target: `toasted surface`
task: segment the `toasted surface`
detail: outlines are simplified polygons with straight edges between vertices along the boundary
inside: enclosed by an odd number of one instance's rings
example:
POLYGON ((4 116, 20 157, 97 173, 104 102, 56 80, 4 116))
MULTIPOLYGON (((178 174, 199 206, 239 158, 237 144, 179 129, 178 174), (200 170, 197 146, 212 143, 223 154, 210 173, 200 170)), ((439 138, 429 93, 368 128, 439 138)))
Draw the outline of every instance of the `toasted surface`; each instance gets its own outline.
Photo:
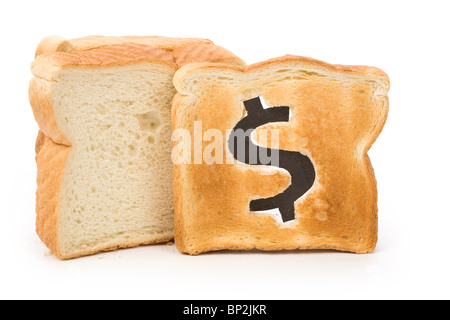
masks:
POLYGON ((72 51, 73 47, 73 46, 70 41, 62 37, 58 36, 48 36, 43 39, 39 44, 37 48, 35 53, 35 57, 36 57, 42 54, 52 52, 67 52, 72 51))
POLYGON ((170 52, 165 50, 152 47, 148 45, 129 43, 101 47, 86 51, 59 52, 55 52, 39 55, 32 64, 31 68, 33 73, 36 77, 51 81, 54 76, 54 73, 64 68, 77 67, 102 67, 135 64, 143 62, 165 64, 170 66, 176 68, 174 60, 170 52))
POLYGON ((35 119, 39 126, 41 134, 38 135, 36 146, 37 148, 41 146, 45 136, 51 138, 55 143, 63 145, 70 146, 71 142, 62 134, 56 123, 53 107, 51 101, 51 82, 46 80, 34 77, 30 82, 29 87, 29 98, 35 119))
MULTIPOLYGON (((387 117, 389 80, 385 72, 373 67, 332 65, 305 57, 287 56, 245 67, 222 66, 207 64, 191 64, 178 70, 174 78, 175 87, 180 94, 174 100, 172 113, 173 129, 187 129, 193 137, 194 121, 202 121, 203 134, 209 129, 219 129, 226 137, 226 129, 232 129, 245 115, 243 101, 262 96, 270 106, 289 106, 292 115, 288 123, 270 123, 256 129, 256 137, 261 129, 279 129, 279 149, 300 152, 312 160, 316 173, 316 179, 312 188, 306 195, 295 202, 296 221, 283 224, 271 214, 253 213, 248 207, 251 200, 276 196, 290 185, 290 175, 277 167, 253 166, 238 162, 234 164, 188 164, 175 165, 174 181, 175 207, 175 242, 180 251, 191 254, 197 254, 211 250, 233 249, 289 250, 294 249, 330 249, 360 253, 373 252, 377 242, 377 197, 376 182, 367 152, 381 131, 387 117)), ((230 155, 224 138, 223 145, 223 163, 230 155)), ((265 146, 264 141, 256 138, 260 145, 265 146)))

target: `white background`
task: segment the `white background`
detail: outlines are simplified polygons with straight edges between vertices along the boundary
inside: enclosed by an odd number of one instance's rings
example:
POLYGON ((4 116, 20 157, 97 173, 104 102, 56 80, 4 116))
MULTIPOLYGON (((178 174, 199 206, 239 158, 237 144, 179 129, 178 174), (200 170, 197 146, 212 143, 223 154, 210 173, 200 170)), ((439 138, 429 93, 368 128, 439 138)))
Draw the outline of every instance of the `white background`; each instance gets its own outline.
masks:
POLYGON ((450 299, 450 255, 449 121, 450 113, 450 23, 448 1, 286 1, 280 0, 174 1, 2 1, 0 5, 1 58, 0 159, 0 298, 79 299, 388 299, 450 299), (330 252, 246 253, 215 253, 192 257, 178 253, 175 246, 150 246, 101 254, 71 261, 60 261, 48 253, 34 232, 35 178, 34 145, 37 129, 28 100, 27 89, 31 74, 29 67, 37 44, 45 36, 55 34, 70 38, 91 35, 155 35, 208 38, 234 52, 250 64, 286 54, 304 55, 332 63, 374 65, 386 71, 391 78, 390 113, 384 130, 370 152, 379 187, 379 244, 374 254, 360 255, 330 252))

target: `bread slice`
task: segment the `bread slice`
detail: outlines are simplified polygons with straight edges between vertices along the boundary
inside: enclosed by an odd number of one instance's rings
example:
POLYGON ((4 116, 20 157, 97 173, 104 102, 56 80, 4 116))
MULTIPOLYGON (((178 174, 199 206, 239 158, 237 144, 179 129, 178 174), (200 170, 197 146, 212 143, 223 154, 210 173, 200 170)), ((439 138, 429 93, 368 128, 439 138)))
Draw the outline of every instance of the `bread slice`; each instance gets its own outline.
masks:
MULTIPOLYGON (((54 45, 62 39, 54 38, 45 40, 46 53, 38 54, 32 65, 33 78, 29 87, 30 102, 40 130, 36 144, 38 174, 37 179, 37 232, 44 244, 60 258, 68 259, 115 249, 168 241, 173 238, 172 166, 170 157, 171 139, 170 113, 172 99, 175 93, 172 78, 178 67, 172 51, 157 48, 141 43, 100 44, 95 48, 76 51, 76 42, 62 45, 54 45)), ((222 55, 227 59, 233 55, 225 49, 209 44, 217 55, 212 59, 220 59, 222 55)), ((174 39, 170 48, 184 47, 174 39)), ((243 64, 242 60, 234 56, 236 65, 243 64)), ((194 50, 197 44, 196 39, 193 43, 194 50)), ((170 46, 166 40, 165 47, 170 46)))
POLYGON ((174 78, 175 87, 179 93, 174 101, 172 114, 173 130, 183 130, 190 139, 174 141, 174 150, 187 150, 204 156, 210 154, 216 158, 214 162, 197 161, 187 158, 175 164, 174 180, 175 214, 175 241, 179 251, 193 255, 215 250, 248 250, 256 248, 263 250, 329 249, 359 253, 373 252, 377 242, 377 196, 376 181, 367 152, 380 133, 387 118, 389 79, 383 71, 373 67, 332 65, 308 58, 293 56, 286 56, 246 67, 221 66, 209 64, 190 64, 178 70, 174 78), (250 128, 254 145, 279 150, 279 165, 250 163, 246 157, 237 158, 230 143, 236 128, 250 128), (223 134, 219 152, 217 131, 223 134), (187 147, 180 148, 180 143, 188 143, 187 147), (203 137, 204 141, 199 143, 196 137, 203 137), (259 120, 270 114, 266 121, 259 120), (276 132, 279 138, 276 145, 276 132))

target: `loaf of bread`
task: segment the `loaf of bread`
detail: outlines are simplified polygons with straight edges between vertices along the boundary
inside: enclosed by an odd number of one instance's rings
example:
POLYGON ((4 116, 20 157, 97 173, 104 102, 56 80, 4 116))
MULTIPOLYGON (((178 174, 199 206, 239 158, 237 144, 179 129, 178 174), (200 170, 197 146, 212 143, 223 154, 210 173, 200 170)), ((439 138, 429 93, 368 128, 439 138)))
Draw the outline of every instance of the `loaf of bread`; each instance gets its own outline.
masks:
POLYGON ((69 40, 58 37, 50 37, 43 40, 38 47, 32 69, 34 75, 29 88, 30 103, 40 130, 36 143, 37 179, 37 232, 44 244, 60 258, 68 259, 115 249, 168 241, 173 238, 172 163, 170 158, 171 140, 171 102, 175 93, 173 76, 178 67, 193 61, 209 61, 244 65, 243 61, 225 49, 214 45, 209 40, 195 39, 176 39, 157 37, 91 37, 69 40))
POLYGON ((186 65, 175 73, 174 82, 178 94, 174 100, 172 113, 173 129, 185 138, 174 140, 173 156, 175 160, 174 184, 175 210, 175 243, 180 251, 194 255, 213 250, 254 250, 330 249, 358 253, 373 252, 377 242, 377 192, 374 174, 367 152, 381 132, 388 114, 388 102, 389 78, 384 72, 374 67, 333 65, 308 58, 293 56, 286 56, 246 67, 215 65, 204 63, 186 65), (239 131, 246 133, 238 149, 239 131))

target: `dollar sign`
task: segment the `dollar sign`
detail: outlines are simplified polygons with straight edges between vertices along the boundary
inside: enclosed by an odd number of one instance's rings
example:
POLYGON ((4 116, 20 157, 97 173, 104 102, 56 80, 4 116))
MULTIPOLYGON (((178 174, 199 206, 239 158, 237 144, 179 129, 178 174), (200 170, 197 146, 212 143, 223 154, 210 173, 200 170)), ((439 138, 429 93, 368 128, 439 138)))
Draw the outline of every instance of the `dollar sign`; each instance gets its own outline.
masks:
POLYGON ((228 147, 234 158, 240 162, 252 165, 268 165, 280 167, 288 171, 291 176, 291 185, 283 192, 273 197, 253 200, 250 203, 250 211, 264 211, 278 208, 281 214, 283 222, 295 220, 295 201, 303 195, 313 186, 315 179, 315 169, 310 159, 299 152, 264 148, 257 145, 252 142, 251 135, 255 129, 265 124, 275 122, 289 122, 290 114, 289 107, 283 106, 264 109, 259 97, 250 100, 244 101, 244 104, 247 114, 233 129, 229 137, 228 143, 228 147), (278 164, 273 164, 272 157, 273 152, 277 152, 278 156, 278 164))

